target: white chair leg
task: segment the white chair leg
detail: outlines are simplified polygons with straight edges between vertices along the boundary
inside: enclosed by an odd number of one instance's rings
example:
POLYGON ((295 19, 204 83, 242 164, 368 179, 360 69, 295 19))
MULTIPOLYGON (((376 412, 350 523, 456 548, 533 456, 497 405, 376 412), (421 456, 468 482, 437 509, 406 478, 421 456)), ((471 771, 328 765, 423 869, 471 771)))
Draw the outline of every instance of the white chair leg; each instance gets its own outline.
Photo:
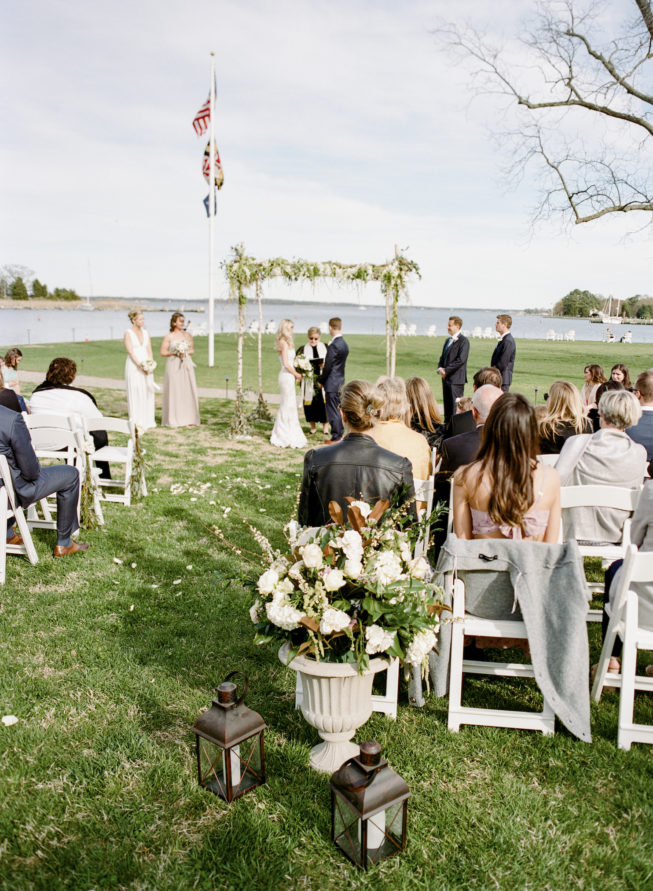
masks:
POLYGON ((6 576, 6 558, 7 554, 6 533, 6 527, 8 516, 8 503, 6 490, 3 485, 0 489, 0 584, 4 584, 6 576))
POLYGON ((458 732, 460 728, 460 722, 458 712, 461 706, 462 680, 463 671, 462 670, 464 641, 464 618, 461 608, 461 598, 456 596, 456 587, 461 583, 457 580, 454 584, 453 601, 453 620, 451 634, 451 649, 448 720, 448 729, 453 732, 458 732))
POLYGON ((601 651, 597 669, 591 692, 591 698, 595 701, 599 701, 601 696, 602 690, 605 685, 608 666, 617 636, 617 629, 619 624, 620 618, 613 613, 611 617, 601 651))
POLYGON ((618 730, 618 747, 627 751, 630 749, 633 740, 631 732, 633 724, 635 686, 636 678, 638 607, 637 595, 631 590, 628 594, 628 600, 626 610, 622 662, 622 675, 619 707, 618 730))

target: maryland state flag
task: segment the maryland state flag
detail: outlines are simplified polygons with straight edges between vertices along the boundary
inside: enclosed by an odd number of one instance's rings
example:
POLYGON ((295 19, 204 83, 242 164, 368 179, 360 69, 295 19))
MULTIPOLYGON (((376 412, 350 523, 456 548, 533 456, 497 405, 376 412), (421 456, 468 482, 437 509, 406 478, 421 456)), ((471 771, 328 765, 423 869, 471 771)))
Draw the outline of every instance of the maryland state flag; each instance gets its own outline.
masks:
MULTIPOLYGON (((214 177, 215 186, 219 189, 221 188, 224 182, 224 176, 218 149, 214 141, 215 164, 214 177)), ((204 153, 202 168, 203 175, 207 182, 210 182, 210 142, 207 143, 204 153)))

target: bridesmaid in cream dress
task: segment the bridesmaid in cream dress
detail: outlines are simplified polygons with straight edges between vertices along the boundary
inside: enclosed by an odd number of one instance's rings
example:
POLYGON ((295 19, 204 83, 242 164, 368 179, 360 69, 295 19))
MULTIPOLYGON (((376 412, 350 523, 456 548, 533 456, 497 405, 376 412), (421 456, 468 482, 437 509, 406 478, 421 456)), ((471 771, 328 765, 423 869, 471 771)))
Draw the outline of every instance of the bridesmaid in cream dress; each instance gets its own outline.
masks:
POLYGON ((145 430, 155 428, 155 386, 153 373, 146 370, 145 363, 153 358, 150 337, 144 326, 144 316, 141 311, 135 310, 127 314, 133 326, 125 332, 124 343, 128 355, 125 364, 125 375, 129 418, 139 427, 145 430))
POLYGON ((170 331, 163 339, 160 352, 162 356, 167 358, 163 390, 162 411, 162 425, 172 427, 200 425, 200 419, 196 383, 192 356, 194 352, 194 345, 192 336, 184 330, 185 319, 182 313, 176 312, 171 316, 170 331))

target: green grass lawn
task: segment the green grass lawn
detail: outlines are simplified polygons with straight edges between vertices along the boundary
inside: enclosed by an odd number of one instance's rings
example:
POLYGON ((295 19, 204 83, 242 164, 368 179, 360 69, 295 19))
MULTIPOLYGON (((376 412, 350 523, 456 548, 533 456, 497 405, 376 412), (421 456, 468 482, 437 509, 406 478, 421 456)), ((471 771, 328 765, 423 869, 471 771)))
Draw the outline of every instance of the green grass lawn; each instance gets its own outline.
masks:
MULTIPOLYGON (((553 380, 561 378, 582 386, 584 365, 595 362, 601 364, 608 375, 611 366, 620 361, 629 367, 633 381, 639 372, 653 366, 653 349, 652 345, 585 342, 573 343, 519 339, 513 389, 535 398, 534 387, 538 388, 539 402, 553 380)), ((69 356, 78 363, 78 373, 113 378, 123 378, 125 357, 122 341, 94 341, 86 343, 23 346, 24 357, 21 368, 44 372, 54 356, 69 356)), ((442 338, 404 337, 398 340, 397 361, 397 374, 406 377, 417 375, 425 377, 432 385, 436 398, 441 399, 441 385, 435 370, 442 345, 442 338)), ((197 381, 200 386, 223 387, 228 376, 230 390, 234 389, 236 377, 236 335, 220 334, 215 337, 215 368, 207 367, 207 338, 197 338, 195 356, 197 381)), ((347 377, 374 380, 385 371, 385 338, 369 335, 346 335, 351 352, 347 364, 347 377)), ((279 365, 272 335, 263 337, 264 392, 276 392, 279 365)), ((478 368, 489 363, 495 341, 471 340, 468 367, 469 382, 466 390, 471 394, 471 377, 478 368)), ((244 362, 244 386, 257 390, 257 343, 255 338, 247 337, 245 341, 244 362)), ((154 353, 159 363, 155 377, 162 382, 165 360, 159 356, 161 338, 152 340, 154 353)))
MULTIPOLYGON (((259 423, 253 440, 234 442, 224 436, 234 406, 226 401, 203 400, 201 429, 158 429, 145 434, 150 495, 130 509, 107 504, 105 528, 85 534, 92 546, 86 555, 53 561, 54 532, 35 531, 38 565, 10 556, 6 584, 0 591, 0 711, 18 716, 18 725, 0 728, 0 889, 327 889, 646 888, 652 884, 651 786, 653 761, 650 748, 636 744, 628 754, 616 748, 618 694, 609 690, 592 710, 593 744, 583 744, 559 727, 553 739, 525 731, 469 727, 454 735, 446 729, 446 700, 428 699, 424 710, 410 708, 403 687, 397 722, 375 714, 357 737, 378 739, 389 761, 411 786, 407 852, 362 875, 329 843, 329 779, 308 769, 308 756, 317 736, 294 707, 294 674, 283 667, 272 649, 254 647, 248 611, 257 569, 225 549, 209 529, 216 521, 232 541, 249 546, 239 514, 259 526, 277 547, 282 545, 281 526, 294 513, 302 453, 276 450, 268 444, 269 426, 259 423), (243 669, 251 679, 248 704, 266 720, 267 783, 230 806, 197 787, 191 727, 228 671, 243 669)), ((476 679, 465 682, 467 702, 525 709, 536 703, 537 693, 527 680, 476 679)), ((117 374, 121 361, 104 345, 86 345, 90 374, 117 374)), ((125 414, 124 393, 105 389, 95 395, 106 413, 125 414)), ((653 722, 653 704, 639 693, 638 720, 653 722)), ((356 373, 372 376, 373 358, 360 355, 356 373)), ((599 627, 590 626, 591 659, 599 657, 599 627)), ((588 358, 577 352, 566 367, 575 368, 588 358)), ((26 367, 36 367, 35 352, 26 356, 26 367)), ((409 343, 417 364, 420 343, 409 343)))

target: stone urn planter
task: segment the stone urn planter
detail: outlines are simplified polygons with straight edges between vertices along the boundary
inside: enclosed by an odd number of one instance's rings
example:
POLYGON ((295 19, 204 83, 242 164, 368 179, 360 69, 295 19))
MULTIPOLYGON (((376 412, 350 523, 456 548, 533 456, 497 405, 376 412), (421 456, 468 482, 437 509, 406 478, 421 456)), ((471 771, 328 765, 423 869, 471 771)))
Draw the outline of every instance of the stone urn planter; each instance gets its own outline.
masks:
POLYGON ((301 711, 307 722, 316 729, 323 741, 311 750, 310 765, 315 770, 332 773, 350 758, 358 754, 360 747, 350 742, 358 728, 368 720, 372 712, 372 686, 374 674, 388 668, 388 661, 381 658, 370 659, 370 669, 361 675, 354 664, 345 663, 317 662, 310 657, 298 656, 288 664, 289 645, 284 643, 279 652, 279 657, 282 663, 298 673, 301 679, 301 711))

